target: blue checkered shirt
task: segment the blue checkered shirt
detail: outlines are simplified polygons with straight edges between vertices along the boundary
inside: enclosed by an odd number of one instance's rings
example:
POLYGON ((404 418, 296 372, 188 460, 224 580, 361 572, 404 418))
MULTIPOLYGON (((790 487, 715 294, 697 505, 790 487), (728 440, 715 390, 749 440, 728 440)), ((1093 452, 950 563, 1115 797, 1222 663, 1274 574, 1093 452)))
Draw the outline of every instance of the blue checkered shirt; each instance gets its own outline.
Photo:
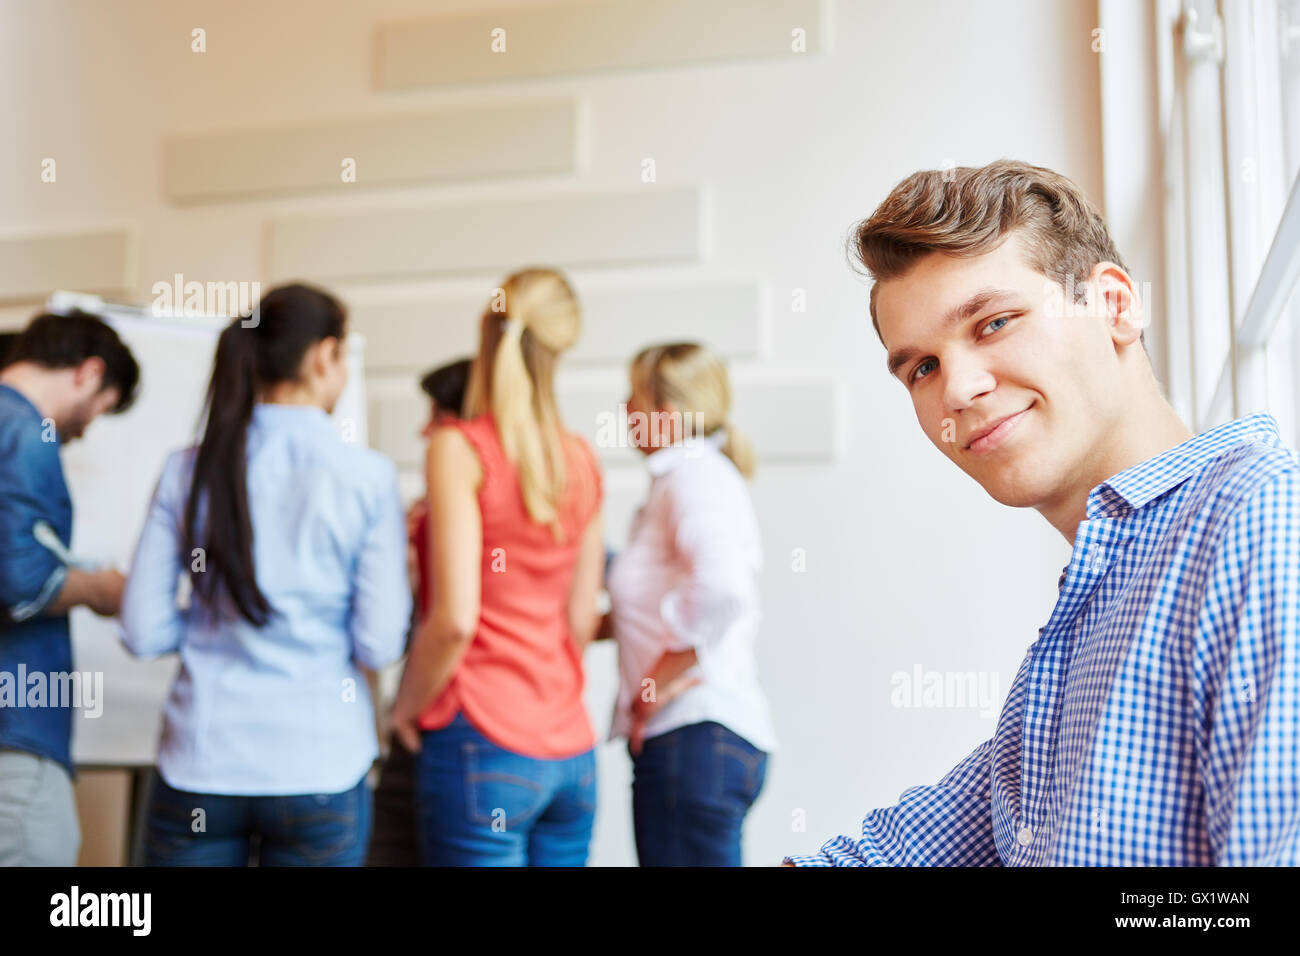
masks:
POLYGON ((834 836, 815 855, 786 857, 795 865, 1110 865, 1115 866, 1300 865, 1300 455, 1282 444, 1273 416, 1258 412, 1210 430, 1115 475, 1091 490, 1054 610, 1019 668, 991 739, 981 744, 935 785, 908 788, 896 805, 868 813, 860 837, 834 836))

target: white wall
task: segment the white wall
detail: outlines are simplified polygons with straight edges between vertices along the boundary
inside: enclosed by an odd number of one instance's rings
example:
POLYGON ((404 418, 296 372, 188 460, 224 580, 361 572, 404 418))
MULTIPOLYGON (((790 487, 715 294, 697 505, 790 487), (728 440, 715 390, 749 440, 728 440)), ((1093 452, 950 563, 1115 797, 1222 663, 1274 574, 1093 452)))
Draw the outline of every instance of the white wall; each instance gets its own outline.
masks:
MULTIPOLYGON (((761 669, 782 743, 746 832, 749 863, 774 863, 785 853, 811 851, 833 833, 856 833, 864 810, 893 802, 909 785, 933 781, 994 731, 994 720, 973 709, 908 709, 891 706, 891 674, 915 669, 994 672, 1004 695, 1025 651, 1050 612, 1068 546, 1034 513, 1010 511, 994 502, 925 441, 903 390, 887 376, 866 308, 866 285, 846 264, 844 237, 896 181, 917 168, 1016 157, 1062 170, 1100 201, 1098 67, 1089 42, 1097 13, 1091 0, 830 2, 828 51, 792 57, 392 93, 374 88, 373 30, 380 21, 433 12, 491 8, 486 2, 228 0, 224 2, 4 0, 0 4, 0 119, 17 147, 0 154, 0 229, 7 235, 127 225, 137 240, 131 296, 146 302, 152 284, 178 273, 205 281, 254 280, 265 275, 263 224, 276 218, 601 190, 705 187, 707 236, 702 262, 571 270, 582 287, 758 279, 768 302, 763 353, 732 362, 741 393, 774 382, 833 382, 838 392, 838 458, 768 461, 752 487, 767 551, 761 669), (579 98, 582 164, 574 173, 462 183, 348 190, 189 206, 171 205, 164 195, 162 140, 169 135, 554 96, 579 98), (57 183, 39 181, 43 157, 58 159, 57 183), (192 28, 207 29, 207 53, 190 52, 192 28), (641 184, 641 162, 656 160, 658 183, 641 184), (794 289, 807 290, 807 312, 791 312, 794 289), (806 551, 807 571, 792 571, 793 549, 806 551)), ((601 806, 593 864, 633 863, 626 756, 613 745, 602 748, 601 806)), ((332 284, 348 301, 429 295, 482 295, 515 262, 489 274, 332 284)), ((610 540, 619 544, 646 480, 626 458, 612 463, 608 477, 610 540)), ((596 727, 607 726, 614 662, 608 647, 589 652, 590 706, 596 727)), ((624 395, 623 369, 609 362, 567 369, 564 390, 607 389, 612 404, 624 395)), ((410 376, 371 374, 373 392, 417 401, 410 376)), ((803 428, 776 411, 764 422, 739 422, 762 434, 803 428)), ((13 325, 32 313, 31 303, 8 303, 0 322, 13 325)), ((653 330, 628 329, 629 342, 653 337, 653 330)))

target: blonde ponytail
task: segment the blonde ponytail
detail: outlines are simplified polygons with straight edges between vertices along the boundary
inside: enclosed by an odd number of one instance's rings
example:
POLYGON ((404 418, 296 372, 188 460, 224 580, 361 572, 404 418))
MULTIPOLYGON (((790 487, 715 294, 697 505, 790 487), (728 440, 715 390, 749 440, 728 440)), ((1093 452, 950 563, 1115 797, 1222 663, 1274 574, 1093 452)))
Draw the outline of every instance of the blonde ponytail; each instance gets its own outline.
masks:
POLYGON ((729 423, 724 426, 725 430, 725 438, 720 450, 726 457, 730 459, 742 476, 748 479, 752 478, 756 472, 757 460, 756 452, 752 441, 748 435, 729 423))
POLYGON ((472 365, 463 414, 468 418, 491 412, 506 457, 517 468, 522 496, 531 521, 550 526, 556 542, 565 540, 559 517, 559 504, 566 480, 562 431, 553 389, 554 373, 559 355, 575 342, 580 325, 576 298, 566 280, 554 270, 531 269, 512 274, 494 296, 492 306, 483 315, 479 352, 472 365))

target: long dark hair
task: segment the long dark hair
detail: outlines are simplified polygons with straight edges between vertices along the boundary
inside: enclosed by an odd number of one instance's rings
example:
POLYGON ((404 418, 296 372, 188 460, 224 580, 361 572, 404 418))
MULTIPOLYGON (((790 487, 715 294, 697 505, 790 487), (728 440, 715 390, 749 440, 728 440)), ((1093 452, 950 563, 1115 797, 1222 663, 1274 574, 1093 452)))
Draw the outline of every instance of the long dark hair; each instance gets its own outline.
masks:
POLYGON ((255 626, 264 626, 273 611, 257 583, 252 553, 253 531, 250 519, 246 477, 246 435, 260 391, 269 385, 297 379, 307 349, 326 338, 343 338, 347 318, 342 304, 326 292, 306 285, 294 284, 271 289, 249 315, 234 319, 220 335, 205 405, 206 427, 197 451, 183 525, 184 560, 189 566, 193 593, 212 609, 221 594, 228 596, 238 613, 255 626), (207 519, 202 530, 196 524, 201 500, 205 504, 207 519), (197 548, 203 549, 204 565, 197 568, 191 558, 197 548))

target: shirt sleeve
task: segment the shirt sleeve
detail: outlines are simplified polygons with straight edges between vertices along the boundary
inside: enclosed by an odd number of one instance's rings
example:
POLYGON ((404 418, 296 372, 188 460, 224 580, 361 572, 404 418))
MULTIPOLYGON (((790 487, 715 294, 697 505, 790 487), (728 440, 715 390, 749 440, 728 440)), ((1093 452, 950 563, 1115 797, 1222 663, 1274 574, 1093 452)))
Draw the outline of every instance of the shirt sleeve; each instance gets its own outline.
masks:
POLYGON ((1300 475, 1292 468, 1256 491, 1236 510, 1216 551, 1197 625, 1196 681, 1197 745, 1204 789, 1208 836, 1216 865, 1300 865, 1300 699, 1300 475))
POLYGON ((39 490, 46 484, 43 473, 45 455, 52 455, 57 466, 57 448, 36 448, 31 445, 38 439, 23 439, 15 451, 0 458, 0 555, 0 607, 10 621, 21 622, 40 614, 63 588, 67 572, 61 562, 34 537, 34 527, 38 521, 47 521, 52 527, 57 523, 49 503, 39 490))
POLYGON ((785 857, 785 861, 800 866, 995 866, 1001 864, 993 837, 990 801, 990 788, 993 739, 981 744, 935 785, 911 787, 902 794, 897 805, 868 812, 859 839, 839 835, 826 842, 816 855, 785 857))
POLYGON ((183 489, 180 474, 181 454, 174 454, 168 457, 154 491, 126 581, 119 617, 123 644, 134 655, 145 659, 179 650, 185 631, 188 616, 178 607, 178 587, 182 576, 188 569, 182 559, 181 525, 183 512, 183 489))
POLYGON ((412 602, 406 565, 407 541, 404 514, 394 465, 384 460, 382 489, 372 521, 366 532, 357 563, 349 625, 355 660, 364 667, 376 670, 395 662, 404 651, 412 610, 412 602))
MULTIPOLYGON (((669 651, 695 650, 701 672, 708 678, 718 678, 716 652, 740 617, 758 612, 756 572, 759 556, 741 524, 745 516, 738 513, 737 502, 728 498, 736 491, 680 468, 664 478, 671 481, 666 490, 675 549, 686 570, 681 583, 666 593, 660 603, 660 615, 670 634, 669 651)), ((737 493, 748 494, 743 488, 737 493)))

